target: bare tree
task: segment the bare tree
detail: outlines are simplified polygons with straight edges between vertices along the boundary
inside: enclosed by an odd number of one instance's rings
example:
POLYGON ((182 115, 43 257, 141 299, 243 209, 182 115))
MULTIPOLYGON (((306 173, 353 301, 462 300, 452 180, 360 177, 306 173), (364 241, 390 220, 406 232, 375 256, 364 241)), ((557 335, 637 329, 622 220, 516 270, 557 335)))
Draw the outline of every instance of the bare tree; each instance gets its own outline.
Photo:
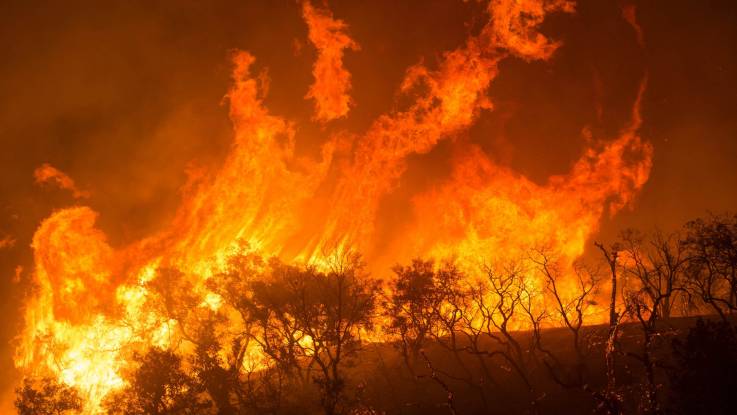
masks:
POLYGON ((617 326, 618 318, 618 313, 616 309, 617 287, 617 261, 621 247, 617 244, 612 245, 609 250, 601 242, 595 242, 595 246, 601 251, 610 269, 611 281, 611 286, 609 322, 610 330, 612 330, 617 326))
POLYGON ((635 358, 641 362, 645 371, 645 381, 643 385, 643 390, 640 406, 644 413, 653 414, 660 412, 657 394, 658 386, 656 382, 656 367, 657 361, 654 353, 655 341, 659 333, 657 326, 658 318, 657 303, 651 304, 642 291, 635 291, 627 294, 628 309, 630 309, 632 313, 640 324, 643 339, 641 353, 628 352, 627 355, 635 358))
POLYGON ((522 321, 517 316, 524 293, 524 271, 520 263, 512 263, 505 267, 496 268, 489 266, 485 267, 486 277, 476 288, 471 290, 472 305, 478 313, 466 328, 473 329, 471 326, 477 325, 484 333, 486 337, 494 341, 498 347, 493 351, 485 351, 490 356, 497 356, 502 358, 505 364, 509 365, 522 381, 531 394, 535 392, 530 378, 528 365, 530 354, 525 351, 513 334, 514 324, 522 321))
MULTIPOLYGON (((573 281, 566 280, 557 260, 543 250, 536 250, 532 258, 546 282, 545 288, 553 302, 553 315, 558 317, 561 323, 570 333, 575 354, 575 363, 571 370, 567 370, 563 360, 551 351, 540 346, 540 333, 536 335, 537 350, 542 352, 543 362, 553 380, 562 387, 568 389, 579 389, 589 394, 596 403, 596 413, 615 415, 623 413, 624 397, 616 382, 616 355, 620 353, 617 346, 620 325, 629 314, 626 308, 618 310, 616 295, 618 246, 614 246, 611 251, 607 251, 601 243, 596 245, 604 252, 612 277, 612 294, 610 298, 608 333, 603 343, 607 382, 603 389, 596 388, 592 383, 594 379, 589 372, 588 362, 591 351, 599 341, 595 330, 591 329, 584 331, 589 308, 596 304, 597 289, 600 281, 598 271, 587 267, 580 263, 574 265, 572 271, 573 281)), ((543 313, 534 314, 527 312, 531 322, 541 318, 543 313)))
POLYGON ((697 219, 686 223, 686 235, 683 242, 688 252, 688 281, 693 291, 726 322, 727 316, 737 311, 737 214, 725 215, 718 216, 714 215, 706 219, 697 219))
POLYGON ((632 230, 622 232, 621 238, 625 260, 623 268, 625 273, 634 278, 638 285, 637 289, 645 295, 654 312, 653 320, 666 320, 670 318, 675 304, 679 301, 687 300, 687 293, 685 286, 684 272, 688 257, 684 246, 676 233, 667 235, 660 231, 656 231, 648 235, 632 230))
POLYGON ((620 414, 622 410, 622 398, 618 391, 617 387, 616 358, 619 352, 618 347, 618 339, 620 323, 627 313, 617 311, 617 281, 618 259, 621 247, 618 243, 613 244, 608 250, 601 242, 595 242, 595 246, 600 250, 609 268, 611 277, 610 291, 609 322, 609 328, 605 346, 605 357, 607 382, 606 387, 599 400, 600 402, 599 408, 603 412, 614 415, 620 414))
POLYGON ((531 259, 538 265, 538 270, 544 278, 546 289, 553 301, 556 315, 571 335, 573 349, 575 353, 576 363, 571 376, 563 377, 555 367, 556 361, 544 361, 555 381, 565 387, 582 387, 586 384, 585 380, 588 370, 586 361, 587 355, 587 344, 582 335, 582 330, 588 308, 595 303, 592 298, 597 286, 598 281, 595 273, 580 265, 574 268, 575 281, 572 289, 562 290, 562 273, 558 261, 543 250, 536 250, 531 259))
POLYGON ((658 399, 658 385, 656 377, 656 370, 659 363, 655 353, 656 341, 660 336, 659 322, 671 318, 674 305, 681 301, 688 303, 688 295, 684 273, 686 268, 688 258, 685 247, 676 233, 667 235, 659 231, 647 235, 628 229, 621 236, 624 257, 623 264, 623 271, 633 279, 624 296, 627 307, 640 326, 642 334, 642 347, 640 353, 630 352, 626 354, 641 362, 645 371, 642 397, 640 406, 643 412, 653 414, 661 411, 658 399))

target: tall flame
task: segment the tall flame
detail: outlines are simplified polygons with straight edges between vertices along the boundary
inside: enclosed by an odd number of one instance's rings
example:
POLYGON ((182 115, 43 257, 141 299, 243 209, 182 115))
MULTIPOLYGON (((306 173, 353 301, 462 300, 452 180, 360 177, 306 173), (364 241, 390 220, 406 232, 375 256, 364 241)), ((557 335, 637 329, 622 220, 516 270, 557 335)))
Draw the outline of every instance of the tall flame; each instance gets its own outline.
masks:
POLYGON ((411 251, 426 252, 435 257, 459 255, 468 259, 500 260, 521 258, 529 248, 553 249, 565 264, 569 264, 582 255, 587 240, 597 229, 600 220, 607 210, 613 214, 630 202, 649 177, 653 148, 636 134, 641 124, 639 104, 647 82, 642 81, 633 111, 631 122, 615 140, 599 143, 589 140, 590 145, 567 174, 550 177, 544 185, 540 185, 517 173, 495 163, 477 147, 471 145, 455 162, 452 177, 438 187, 415 197, 416 223, 406 232, 417 237, 411 251))
POLYGON ((351 75, 343 66, 343 56, 345 48, 355 51, 360 49, 358 44, 346 34, 347 25, 341 20, 334 19, 329 11, 316 9, 309 1, 304 1, 303 6, 303 17, 308 26, 310 41, 318 51, 318 56, 313 69, 314 81, 306 97, 315 99, 315 119, 323 122, 347 116, 352 102, 348 93, 351 87, 351 75))
MULTIPOLYGON (((653 148, 636 134, 640 126, 640 102, 647 83, 643 82, 633 109, 632 122, 611 140, 587 139, 587 147, 567 174, 552 176, 542 185, 492 161, 480 148, 468 144, 455 160, 451 177, 413 198, 413 217, 400 242, 377 249, 375 227, 380 201, 392 191, 405 170, 407 157, 431 151, 440 141, 456 136, 473 125, 483 111, 493 109, 487 93, 499 70, 498 64, 510 55, 526 60, 548 60, 560 45, 536 31, 548 12, 573 12, 573 3, 560 0, 492 0, 487 8, 489 19, 477 35, 470 36, 460 48, 445 52, 436 67, 421 63, 408 68, 399 91, 411 99, 411 105, 379 116, 362 135, 336 134, 325 140, 320 161, 295 155, 295 124, 268 111, 264 104, 264 79, 250 75, 255 58, 247 52, 234 53, 233 85, 227 95, 234 132, 232 148, 219 171, 192 173, 180 207, 169 226, 157 234, 122 248, 110 247, 103 232, 95 228, 96 212, 80 205, 55 212, 40 225, 33 239, 35 290, 26 304, 26 324, 17 350, 16 365, 28 374, 53 375, 84 392, 88 413, 96 413, 105 395, 124 384, 120 374, 130 350, 147 345, 168 346, 173 336, 168 319, 145 304, 152 295, 146 287, 159 267, 178 267, 191 280, 202 307, 218 308, 219 300, 205 285, 231 254, 244 246, 289 261, 319 262, 324 254, 351 247, 364 252, 368 258, 391 263, 418 256, 455 257, 470 264, 473 260, 519 255, 526 248, 544 245, 555 249, 569 264, 578 257, 605 212, 614 213, 630 202, 649 177, 653 148), (335 151, 348 152, 347 161, 335 162, 335 151)), ((345 23, 304 1, 303 14, 318 55, 309 96, 315 99, 318 122, 348 115, 350 75, 342 66, 343 49, 357 49, 356 43, 345 34, 345 23)))

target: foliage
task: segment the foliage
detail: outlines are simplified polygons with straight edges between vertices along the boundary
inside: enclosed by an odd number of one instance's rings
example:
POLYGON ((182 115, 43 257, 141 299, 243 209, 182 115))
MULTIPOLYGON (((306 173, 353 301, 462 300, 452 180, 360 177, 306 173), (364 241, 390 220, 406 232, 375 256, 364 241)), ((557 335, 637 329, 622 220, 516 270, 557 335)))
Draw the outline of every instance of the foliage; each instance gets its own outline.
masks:
POLYGON ((141 363, 127 379, 129 384, 126 388, 110 397, 106 404, 106 408, 110 414, 131 415, 142 415, 146 414, 157 415, 201 414, 211 405, 200 397, 202 390, 201 386, 183 370, 180 357, 171 351, 153 348, 144 354, 136 354, 135 360, 141 363))
POLYGON ((40 379, 25 379, 21 388, 16 389, 16 397, 15 406, 20 415, 58 415, 77 412, 82 409, 82 402, 76 390, 66 385, 61 384, 50 378, 44 378, 40 379))
POLYGON ((685 340, 675 339, 672 344, 675 355, 675 366, 670 372, 671 382, 671 398, 674 412, 682 414, 732 414, 737 412, 737 376, 737 340, 734 327, 725 321, 715 322, 699 319, 694 327, 690 329, 685 340))
MULTIPOLYGON (((225 268, 202 286, 179 269, 162 269, 145 285, 153 294, 148 305, 167 318, 175 339, 168 349, 153 348, 132 357, 137 364, 124 374, 126 387, 108 397, 104 407, 112 414, 289 414, 294 413, 355 414, 448 412, 452 413, 543 412, 541 408, 575 397, 584 403, 577 412, 595 411, 602 414, 643 413, 726 413, 736 408, 734 375, 737 371, 737 336, 733 325, 737 304, 737 215, 723 215, 690 221, 680 233, 627 231, 612 245, 597 244, 607 279, 595 265, 566 261, 543 249, 532 250, 520 261, 461 270, 456 263, 420 259, 394 267, 384 286, 367 274, 361 257, 351 252, 330 256, 318 266, 289 264, 250 253, 233 255, 225 268), (720 323, 700 319, 683 340, 676 318, 695 313, 719 315, 720 323), (218 298, 218 307, 203 306, 199 290, 206 289, 218 298), (608 314, 607 326, 591 326, 592 314, 608 314), (367 347, 366 337, 374 335, 371 350, 367 347), (608 310, 598 306, 605 294, 608 310)), ((16 391, 16 407, 20 414, 69 414, 83 410, 78 391, 49 379, 28 379, 16 391)))

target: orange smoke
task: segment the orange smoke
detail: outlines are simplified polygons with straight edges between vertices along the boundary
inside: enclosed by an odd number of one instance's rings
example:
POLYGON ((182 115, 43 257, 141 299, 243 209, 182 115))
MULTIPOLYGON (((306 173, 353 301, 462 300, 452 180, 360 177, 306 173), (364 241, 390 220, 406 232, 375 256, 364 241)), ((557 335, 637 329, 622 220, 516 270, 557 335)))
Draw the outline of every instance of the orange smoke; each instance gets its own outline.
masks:
POLYGON ((87 198, 91 195, 89 192, 78 189, 73 179, 72 179, 66 174, 47 163, 43 164, 34 171, 34 176, 36 184, 44 184, 53 183, 61 189, 69 191, 72 193, 73 197, 77 199, 82 198, 87 198))
POLYGON ((622 15, 634 30, 636 35, 637 41, 639 46, 644 48, 645 44, 643 31, 637 20, 637 10, 635 4, 627 4, 622 7, 622 15))
POLYGON ((358 44, 346 34, 347 25, 341 20, 334 19, 331 12, 326 9, 317 9, 308 1, 303 1, 303 17, 308 26, 308 34, 310 42, 314 45, 318 52, 318 56, 313 68, 314 83, 310 87, 306 98, 315 100, 315 119, 324 122, 347 116, 352 102, 349 92, 351 88, 351 75, 343 66, 343 56, 345 48, 355 51, 360 49, 358 44))
MULTIPOLYGON (((616 138, 587 140, 587 147, 567 174, 554 176, 541 185, 493 161, 477 147, 466 144, 455 161, 452 176, 413 199, 413 218, 395 242, 378 244, 374 230, 379 204, 397 185, 409 156, 430 152, 441 140, 457 137, 476 122, 481 112, 493 109, 487 92, 499 71, 498 63, 511 55, 527 60, 548 60, 560 45, 536 31, 546 14, 554 11, 573 12, 573 4, 567 1, 491 0, 488 21, 477 35, 471 36, 458 48, 444 53, 437 65, 421 63, 408 68, 399 90, 411 104, 379 116, 362 135, 337 134, 325 140, 320 161, 295 156, 295 123, 271 113, 264 104, 265 79, 250 75, 256 58, 244 51, 234 54, 233 84, 227 95, 234 132, 231 151, 218 171, 193 173, 183 192, 183 202, 170 223, 159 233, 125 247, 110 247, 104 233, 95 227, 96 213, 89 208, 77 206, 58 211, 42 222, 33 239, 35 292, 26 305, 26 324, 17 350, 16 363, 26 374, 51 375, 80 390, 87 400, 87 412, 95 412, 106 395, 124 384, 120 374, 132 350, 151 346, 168 347, 178 341, 175 324, 147 303, 155 294, 147 289, 160 268, 178 268, 200 301, 199 307, 218 309, 221 300, 206 287, 232 254, 250 250, 285 260, 317 263, 335 251, 356 248, 370 260, 390 264, 418 257, 455 257, 470 271, 475 261, 515 258, 530 248, 543 246, 554 250, 568 265, 577 259, 605 213, 613 214, 630 202, 648 179, 653 148, 636 134, 641 122, 639 104, 646 85, 642 83, 629 125, 616 138)), ((348 115, 350 75, 342 66, 342 50, 358 48, 345 33, 346 24, 305 2, 302 9, 319 56, 314 68, 315 81, 308 96, 316 100, 316 119, 321 122, 348 115)), ((81 197, 72 180, 48 164, 36 171, 37 182, 51 181, 81 197)))
POLYGON ((12 236, 8 235, 7 235, 0 237, 0 249, 11 248, 16 245, 16 241, 12 236))

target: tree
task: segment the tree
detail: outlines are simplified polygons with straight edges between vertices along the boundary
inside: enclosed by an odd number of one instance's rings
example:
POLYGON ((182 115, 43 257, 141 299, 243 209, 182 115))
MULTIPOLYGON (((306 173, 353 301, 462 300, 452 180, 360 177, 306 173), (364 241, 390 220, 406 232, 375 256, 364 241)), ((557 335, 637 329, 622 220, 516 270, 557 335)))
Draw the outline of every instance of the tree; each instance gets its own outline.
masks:
POLYGON ((608 250, 601 242, 595 242, 595 246, 600 250, 609 268, 611 277, 610 292, 609 321, 609 328, 605 348, 605 356, 607 383, 605 391, 601 394, 600 405, 600 409, 607 414, 616 415, 622 412, 622 399, 617 389, 616 359, 618 352, 618 339, 620 323, 626 314, 617 310, 617 271, 619 267, 617 262, 621 248, 619 244, 615 243, 608 250))
POLYGON ((234 365, 226 365, 221 356, 222 347, 214 330, 215 321, 210 321, 200 329, 196 338, 195 350, 190 359, 191 369, 193 378, 207 393, 216 406, 218 415, 229 415, 237 413, 237 404, 234 403, 239 385, 239 377, 240 373, 234 365))
POLYGON ((720 216, 714 215, 706 219, 697 219, 686 223, 686 235, 683 242, 687 250, 689 261, 688 272, 690 285, 695 293, 718 314, 726 321, 727 315, 737 311, 737 214, 720 216))
POLYGON ((623 266, 625 274, 634 278, 633 284, 626 288, 625 299, 626 307, 640 325, 642 333, 642 348, 640 353, 627 353, 644 364, 645 375, 641 404, 641 408, 644 413, 652 414, 661 412, 658 396, 658 385, 656 379, 656 370, 658 359, 655 353, 656 341, 659 337, 658 323, 671 317, 673 306, 679 302, 689 304, 684 272, 686 268, 688 258, 685 248, 677 233, 667 234, 657 231, 650 234, 643 234, 629 229, 621 234, 624 255, 623 266))
POLYGON ((192 342, 194 334, 189 331, 191 324, 198 327, 197 318, 198 305, 201 301, 190 278, 177 268, 161 268, 157 270, 156 276, 145 284, 146 288, 156 295, 149 298, 149 305, 161 315, 176 322, 176 327, 183 338, 192 342))
POLYGON ((595 273, 587 269, 580 264, 573 269, 576 278, 572 289, 562 290, 562 272, 559 262, 544 251, 538 250, 532 261, 538 265, 538 270, 544 278, 546 289, 553 301, 555 313, 571 335, 573 349, 576 359, 575 369, 569 379, 565 379, 557 374, 553 366, 558 364, 555 358, 545 362, 555 380, 564 387, 582 387, 586 385, 585 379, 587 375, 586 351, 587 345, 582 333, 587 309, 595 303, 592 298, 599 283, 595 273))
POLYGON ((385 315, 389 323, 389 332, 399 336, 399 346, 405 365, 415 379, 427 378, 443 389, 446 395, 445 405, 451 413, 455 413, 454 393, 444 378, 463 382, 478 391, 486 408, 486 399, 482 386, 475 380, 472 372, 460 356, 467 348, 458 344, 458 335, 461 331, 465 299, 467 292, 459 286, 464 276, 452 262, 446 262, 438 266, 431 260, 414 259, 409 267, 397 265, 393 269, 395 277, 390 286, 390 293, 385 308, 385 315), (452 354, 456 368, 463 372, 461 375, 452 375, 434 365, 424 347, 429 341, 452 354))
POLYGON ((15 407, 17 408, 19 415, 60 415, 68 413, 73 413, 82 410, 82 401, 76 389, 58 382, 51 378, 31 379, 24 379, 22 387, 16 388, 16 394, 15 407))
POLYGON ((526 316, 518 316, 524 309, 522 305, 525 300, 529 300, 525 275, 525 270, 520 263, 513 263, 503 267, 484 266, 485 276, 470 291, 471 308, 464 319, 463 329, 472 334, 469 338, 473 354, 482 354, 490 358, 500 358, 504 367, 508 366, 516 373, 530 393, 534 395, 534 387, 530 378, 529 365, 533 353, 527 353, 513 334, 514 324, 524 320, 526 316), (481 334, 497 347, 486 348, 480 347, 477 334, 481 334))
POLYGON ((687 296, 684 273, 688 258, 685 247, 681 242, 677 233, 668 234, 658 231, 649 234, 645 234, 632 230, 626 230, 621 235, 624 257, 623 266, 624 272, 635 279, 637 286, 628 288, 639 292, 644 295, 643 300, 639 305, 649 307, 648 313, 654 321, 658 319, 666 320, 671 317, 673 306, 687 296))
POLYGON ((211 406, 210 402, 204 400, 202 396, 202 388, 181 368, 181 358, 172 351, 153 348, 144 354, 135 353, 133 360, 141 363, 127 378, 128 386, 121 391, 114 394, 106 401, 105 405, 110 414, 131 415, 170 415, 203 414, 211 406))
POLYGON ((609 318, 609 322, 610 330, 613 330, 617 326, 618 318, 618 313, 616 308, 617 284, 617 261, 621 247, 617 244, 615 244, 608 249, 600 242, 596 242, 595 245, 602 253, 610 269, 611 281, 610 307, 609 318))
POLYGON ((452 267, 446 267, 436 272, 434 262, 415 259, 411 265, 405 267, 398 265, 392 269, 396 276, 391 283, 389 297, 385 306, 386 316, 389 322, 388 329, 399 336, 399 344, 402 355, 409 370, 414 373, 414 366, 426 341, 438 330, 441 324, 441 307, 448 304, 452 291, 447 289, 449 285, 456 285, 460 277, 460 273, 452 267))
POLYGON ((213 325, 205 325, 203 332, 204 338, 198 341, 196 357, 193 361, 193 368, 212 396, 221 413, 237 409, 238 413, 271 414, 278 413, 288 407, 287 398, 300 399, 293 387, 288 397, 284 392, 286 388, 295 384, 291 380, 295 371, 292 364, 298 364, 296 355, 287 351, 292 348, 281 349, 276 345, 285 337, 276 336, 275 342, 270 342, 264 329, 264 314, 254 301, 253 287, 270 279, 270 271, 281 266, 278 260, 267 261, 244 246, 242 252, 231 256, 223 272, 208 281, 207 287, 224 299, 222 313, 228 316, 226 320, 227 328, 218 337, 212 330, 213 325), (253 353, 259 348, 265 347, 269 347, 270 353, 253 353))
POLYGON ((700 415, 713 414, 730 414, 737 413, 737 376, 737 338, 731 325, 725 321, 713 322, 699 319, 684 341, 677 339, 672 344, 676 366, 670 371, 672 411, 678 414, 700 415))
POLYGON ((255 281, 251 284, 250 315, 256 325, 254 340, 259 344, 263 352, 275 360, 281 369, 312 376, 321 393, 320 404, 327 415, 343 412, 345 401, 346 378, 342 372, 346 359, 355 356, 360 348, 361 335, 373 327, 377 284, 364 273, 364 267, 358 255, 349 253, 331 258, 326 271, 319 271, 313 267, 300 267, 287 265, 272 260, 270 274, 265 280, 255 281))

